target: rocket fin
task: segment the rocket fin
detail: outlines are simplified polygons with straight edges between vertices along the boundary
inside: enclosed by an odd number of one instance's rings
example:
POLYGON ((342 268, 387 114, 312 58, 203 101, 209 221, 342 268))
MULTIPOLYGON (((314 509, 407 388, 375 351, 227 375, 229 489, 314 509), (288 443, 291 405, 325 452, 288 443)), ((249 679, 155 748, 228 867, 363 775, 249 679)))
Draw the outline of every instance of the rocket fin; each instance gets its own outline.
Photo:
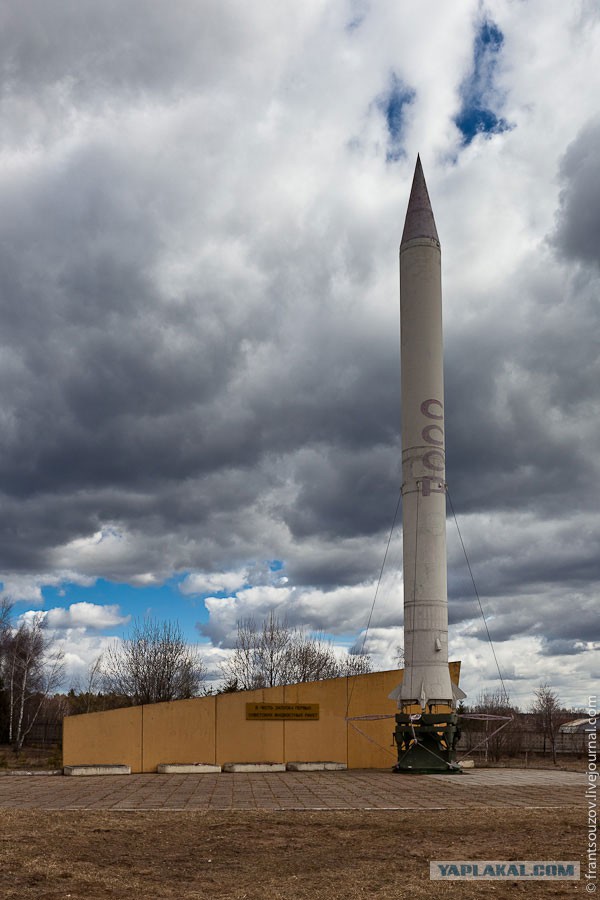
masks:
POLYGON ((452 688, 453 697, 454 701, 458 701, 466 698, 466 694, 459 686, 452 682, 451 684, 452 688))
POLYGON ((402 684, 401 682, 397 687, 393 689, 393 691, 388 694, 388 699, 399 701, 401 696, 402 684))

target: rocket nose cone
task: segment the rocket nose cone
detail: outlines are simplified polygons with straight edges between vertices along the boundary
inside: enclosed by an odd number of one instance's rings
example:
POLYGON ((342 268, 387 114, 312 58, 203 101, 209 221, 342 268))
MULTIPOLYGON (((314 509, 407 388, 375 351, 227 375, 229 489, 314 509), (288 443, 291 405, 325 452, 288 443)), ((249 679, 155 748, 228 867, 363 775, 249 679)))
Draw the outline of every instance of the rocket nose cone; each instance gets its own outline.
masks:
POLYGON ((418 155, 415 170, 407 210, 401 242, 401 246, 416 238, 429 238, 434 240, 439 244, 439 239, 427 188, 420 159, 418 155))

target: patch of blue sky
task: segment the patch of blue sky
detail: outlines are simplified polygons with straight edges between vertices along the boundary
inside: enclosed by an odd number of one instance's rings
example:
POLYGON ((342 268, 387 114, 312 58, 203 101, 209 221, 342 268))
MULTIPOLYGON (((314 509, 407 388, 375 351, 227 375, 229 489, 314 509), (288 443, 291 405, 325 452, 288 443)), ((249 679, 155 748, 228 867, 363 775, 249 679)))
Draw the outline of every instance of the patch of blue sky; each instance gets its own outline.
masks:
POLYGON ((388 135, 388 142, 386 156, 386 162, 395 162, 405 155, 403 141, 407 108, 411 106, 415 99, 415 91, 407 85, 392 71, 388 89, 377 98, 376 105, 380 112, 384 114, 388 135))
POLYGON ((499 51, 504 43, 504 37, 501 31, 496 24, 486 19, 481 24, 478 32, 476 36, 475 47, 475 53, 476 57, 481 56, 487 48, 491 48, 495 51, 499 51))
POLYGON ((460 89, 462 104, 460 110, 453 120, 461 133, 463 146, 468 146, 476 136, 482 134, 493 135, 509 130, 513 127, 504 119, 497 114, 492 107, 501 101, 494 83, 498 59, 504 43, 504 37, 500 29, 492 22, 486 19, 480 23, 474 40, 472 69, 469 75, 463 82, 460 89))
POLYGON ((170 620, 179 624, 186 639, 194 643, 198 641, 198 632, 195 626, 197 621, 208 621, 208 613, 200 598, 183 596, 179 589, 179 585, 185 575, 179 575, 159 585, 138 586, 99 579, 93 585, 88 587, 67 582, 59 587, 43 587, 42 592, 44 603, 43 609, 61 608, 65 609, 76 603, 84 602, 102 606, 118 606, 121 616, 131 616, 129 624, 118 625, 103 629, 101 633, 119 636, 126 635, 134 619, 142 619, 146 616, 160 620, 170 620))
POLYGON ((464 146, 468 146, 477 135, 484 134, 492 135, 504 132, 513 128, 505 119, 500 118, 491 110, 474 106, 464 107, 454 121, 462 134, 463 138, 462 142, 464 146))

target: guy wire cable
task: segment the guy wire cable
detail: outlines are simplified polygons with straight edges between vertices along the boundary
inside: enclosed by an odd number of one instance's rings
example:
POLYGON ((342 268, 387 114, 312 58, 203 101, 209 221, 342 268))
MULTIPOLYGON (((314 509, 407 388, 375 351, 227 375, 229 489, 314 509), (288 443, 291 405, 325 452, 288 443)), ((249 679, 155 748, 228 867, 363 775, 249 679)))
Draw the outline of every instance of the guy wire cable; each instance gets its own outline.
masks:
MULTIPOLYGON (((388 538, 384 555, 374 595, 373 600, 364 635, 360 652, 363 654, 365 645, 373 614, 374 609, 378 594, 389 550, 399 510, 402 497, 402 491, 400 487, 398 498, 390 531, 388 538)), ((349 710, 356 677, 354 674, 348 699, 346 713, 347 718, 349 710)))
POLYGON ((485 627, 488 639, 497 668, 505 700, 509 704, 509 696, 503 678, 495 650, 481 602, 480 597, 475 581, 462 536, 448 487, 446 485, 446 492, 451 510, 470 575, 481 614, 485 627))

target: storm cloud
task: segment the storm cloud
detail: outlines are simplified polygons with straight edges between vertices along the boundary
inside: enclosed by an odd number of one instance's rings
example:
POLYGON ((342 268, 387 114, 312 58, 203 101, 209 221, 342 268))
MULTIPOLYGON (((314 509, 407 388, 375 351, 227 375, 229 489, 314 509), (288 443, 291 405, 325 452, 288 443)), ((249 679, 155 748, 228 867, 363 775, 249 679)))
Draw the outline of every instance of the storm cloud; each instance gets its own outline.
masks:
MULTIPOLYGON (((2 12, 0 122, 0 498, 2 503, 0 567, 5 596, 40 604, 44 585, 89 584, 98 578, 142 586, 181 577, 181 599, 207 596, 208 622, 201 627, 216 647, 231 647, 237 618, 278 608, 294 621, 350 641, 364 631, 400 488, 398 246, 416 152, 421 151, 443 251, 448 484, 493 638, 502 645, 506 671, 532 685, 536 675, 518 669, 520 640, 571 702, 590 669, 600 568, 599 471, 599 329, 600 127, 594 107, 600 78, 591 62, 600 42, 599 22, 585 5, 480 3, 360 6, 344 0, 301 4, 218 2, 169 4, 24 1, 2 12), (285 582, 259 567, 276 559, 285 582), (578 659, 577 677, 558 661, 578 659)), ((488 676, 485 633, 451 515, 448 525, 450 614, 456 649, 473 684, 488 676)), ((393 665, 402 622, 400 528, 397 523, 373 623, 372 649, 380 663, 393 665)), ((127 617, 111 607, 112 622, 127 617)))

